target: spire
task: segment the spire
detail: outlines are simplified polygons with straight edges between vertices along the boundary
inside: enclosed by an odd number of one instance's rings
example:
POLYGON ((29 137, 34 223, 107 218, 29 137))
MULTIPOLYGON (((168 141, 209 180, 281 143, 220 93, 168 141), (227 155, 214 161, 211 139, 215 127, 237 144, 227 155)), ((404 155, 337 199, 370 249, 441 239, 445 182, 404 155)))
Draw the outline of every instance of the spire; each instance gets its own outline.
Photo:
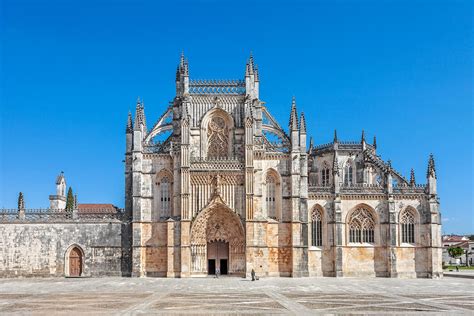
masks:
POLYGON ((305 112, 301 112, 300 121, 300 133, 302 134, 306 134, 306 125, 304 113, 305 112))
POLYGON ((336 151, 334 154, 333 163, 333 174, 335 174, 339 175, 338 159, 336 155, 336 151))
POLYGON ((255 64, 254 66, 254 61, 253 56, 251 51, 250 54, 248 61, 247 59, 245 75, 247 77, 255 73, 255 81, 258 81, 258 69, 257 71, 255 64))
POLYGON ((365 141, 365 134, 364 130, 362 130, 361 141, 361 143, 364 143, 365 141))
POLYGON ((255 81, 259 81, 259 76, 258 65, 255 65, 255 81))
POLYGON ((182 50, 180 57, 180 62, 179 66, 180 70, 183 70, 184 69, 185 61, 184 50, 182 50))
POLYGON ((290 130, 297 130, 298 128, 298 122, 296 106, 296 101, 294 95, 292 99, 292 104, 290 118, 289 124, 290 130))
POLYGON ((255 69, 255 67, 253 55, 252 50, 250 53, 249 59, 249 63, 251 72, 253 72, 255 69))
POLYGON ((184 63, 184 68, 183 73, 185 76, 189 76, 189 63, 187 57, 184 63))
POLYGON ((140 101, 140 99, 138 96, 137 100, 135 116, 134 127, 135 130, 140 130, 140 127, 142 123, 142 115, 141 113, 142 109, 140 101))
POLYGON ((23 210, 24 210, 25 207, 24 202, 24 197, 22 192, 19 192, 18 201, 18 211, 23 210))
POLYGON ((130 111, 129 110, 128 115, 126 127, 126 133, 132 133, 133 129, 132 115, 130 111))
POLYGON ((410 177, 410 184, 411 186, 415 186, 416 183, 415 179, 415 175, 414 170, 415 169, 411 168, 410 177))
POLYGON ((146 123, 146 119, 144 106, 144 102, 142 99, 141 106, 141 121, 144 127, 145 131, 146 131, 147 128, 145 127, 147 126, 146 123))
POLYGON ((378 149, 377 148, 376 135, 375 137, 374 135, 373 144, 374 149, 378 149))
POLYGON ((433 154, 430 154, 429 159, 427 173, 427 177, 432 177, 436 178, 436 174, 435 163, 434 159, 433 154))
POLYGON ((335 128, 334 133, 334 138, 333 142, 335 143, 339 143, 338 142, 337 130, 335 128))
POLYGON ((180 68, 178 65, 176 72, 176 80, 177 82, 180 81, 180 68))

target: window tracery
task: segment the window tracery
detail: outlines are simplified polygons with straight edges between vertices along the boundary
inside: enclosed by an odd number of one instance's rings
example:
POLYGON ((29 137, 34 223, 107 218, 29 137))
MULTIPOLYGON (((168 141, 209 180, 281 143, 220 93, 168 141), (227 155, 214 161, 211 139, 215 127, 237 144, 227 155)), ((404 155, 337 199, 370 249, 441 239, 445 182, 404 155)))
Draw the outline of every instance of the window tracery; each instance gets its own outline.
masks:
POLYGON ((167 217, 171 216, 171 206, 170 208, 171 200, 170 187, 170 183, 169 178, 165 177, 161 179, 160 186, 160 201, 161 217, 167 217))
POLYGON ((319 208, 315 208, 312 212, 311 217, 311 245, 314 246, 322 246, 322 213, 320 209, 319 208))
POLYGON ((267 175, 266 184, 266 205, 268 214, 268 218, 269 217, 273 219, 277 219, 276 200, 276 180, 273 175, 267 175))
POLYGON ((349 160, 346 165, 345 169, 344 170, 344 182, 346 186, 350 186, 353 185, 353 165, 352 160, 349 160))
POLYGON ((329 186, 329 177, 330 171, 329 173, 329 168, 325 167, 321 170, 321 182, 322 186, 329 186))
POLYGON ((405 210, 404 210, 400 216, 401 234, 402 239, 402 243, 415 243, 415 216, 411 210, 407 209, 405 210))
POLYGON ((362 207, 360 207, 354 211, 351 215, 349 222, 349 243, 374 243, 375 220, 373 216, 372 212, 362 207))
POLYGON ((227 157, 229 154, 228 148, 229 144, 229 133, 227 125, 223 117, 218 116, 214 116, 210 121, 208 125, 207 134, 208 143, 207 152, 207 156, 210 158, 220 158, 227 157))

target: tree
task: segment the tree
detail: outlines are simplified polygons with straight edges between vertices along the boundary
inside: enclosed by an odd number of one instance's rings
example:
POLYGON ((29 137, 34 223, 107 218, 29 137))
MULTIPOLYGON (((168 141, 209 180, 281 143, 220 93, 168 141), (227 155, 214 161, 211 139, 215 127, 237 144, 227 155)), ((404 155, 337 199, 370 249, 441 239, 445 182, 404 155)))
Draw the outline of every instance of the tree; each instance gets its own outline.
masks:
POLYGON ((73 192, 71 187, 69 187, 67 195, 66 204, 65 210, 69 212, 72 212, 74 208, 74 199, 73 192))
POLYGON ((455 259, 459 257, 463 254, 464 254, 464 250, 460 247, 452 247, 448 248, 448 253, 451 257, 455 259))

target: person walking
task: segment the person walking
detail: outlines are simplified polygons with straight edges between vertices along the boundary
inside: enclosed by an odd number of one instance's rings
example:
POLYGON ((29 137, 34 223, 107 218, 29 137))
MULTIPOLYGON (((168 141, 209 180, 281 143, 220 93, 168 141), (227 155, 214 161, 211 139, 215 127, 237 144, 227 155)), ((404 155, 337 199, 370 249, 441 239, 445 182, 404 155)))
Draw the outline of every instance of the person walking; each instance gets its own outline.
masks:
POLYGON ((220 270, 219 268, 216 268, 215 273, 215 277, 218 278, 219 278, 220 270))
POLYGON ((250 281, 255 281, 255 272, 253 268, 251 271, 251 276, 252 280, 250 281))

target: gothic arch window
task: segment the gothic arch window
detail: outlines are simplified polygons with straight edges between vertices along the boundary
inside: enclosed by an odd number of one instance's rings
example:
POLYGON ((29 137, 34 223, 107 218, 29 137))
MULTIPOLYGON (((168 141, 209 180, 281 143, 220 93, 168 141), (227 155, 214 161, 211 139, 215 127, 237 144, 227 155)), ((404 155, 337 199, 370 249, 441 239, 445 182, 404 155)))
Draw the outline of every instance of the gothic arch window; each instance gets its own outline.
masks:
POLYGON ((163 170, 158 173, 155 184, 154 207, 155 210, 154 214, 155 219, 162 218, 162 219, 171 217, 173 214, 173 184, 172 177, 171 173, 167 170, 163 170))
POLYGON ((210 119, 207 128, 207 137, 208 141, 207 152, 207 156, 210 158, 221 158, 228 157, 229 153, 229 132, 228 127, 224 118, 219 116, 215 116, 210 119))
POLYGON ((348 222, 349 230, 349 243, 375 243, 375 219, 372 211, 365 207, 361 206, 354 210, 351 214, 348 222))
POLYGON ((279 220, 281 217, 280 211, 281 199, 281 187, 280 183, 279 178, 275 171, 271 170, 266 174, 265 185, 265 207, 267 211, 267 216, 275 220, 279 220))
POLYGON ((403 211, 402 211, 400 215, 401 237, 401 242, 404 243, 414 244, 415 242, 415 212, 410 208, 408 208, 403 211))
POLYGON ((354 182, 353 179, 353 161, 350 159, 349 159, 346 164, 346 165, 344 169, 344 182, 345 186, 352 186, 354 182))
POLYGON ((325 165, 321 171, 321 185, 324 186, 329 186, 330 182, 329 178, 330 176, 330 169, 327 167, 325 165))
POLYGON ((170 182, 168 178, 169 177, 164 177, 161 179, 160 188, 160 196, 161 216, 164 217, 169 217, 171 212, 170 211, 171 207, 170 206, 171 202, 170 187, 170 182))
POLYGON ((321 208, 317 206, 313 210, 311 214, 311 245, 317 247, 319 247, 323 245, 322 238, 323 235, 322 230, 323 225, 322 227, 323 214, 321 208))

